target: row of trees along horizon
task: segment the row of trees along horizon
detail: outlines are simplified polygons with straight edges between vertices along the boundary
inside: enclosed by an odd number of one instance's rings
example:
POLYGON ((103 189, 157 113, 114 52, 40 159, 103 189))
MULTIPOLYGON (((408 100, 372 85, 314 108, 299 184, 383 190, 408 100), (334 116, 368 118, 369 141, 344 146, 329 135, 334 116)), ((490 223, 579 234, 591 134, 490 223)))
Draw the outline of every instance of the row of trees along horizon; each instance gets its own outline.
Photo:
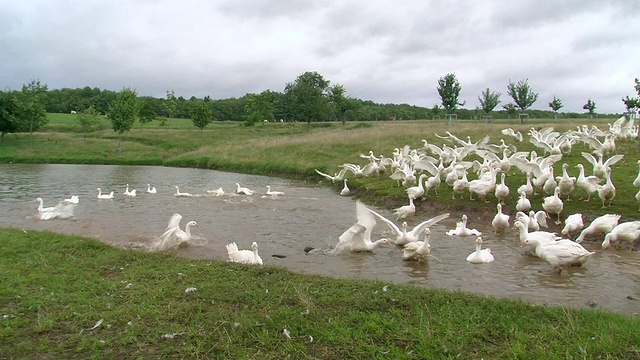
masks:
MULTIPOLYGON (((266 90, 258 94, 247 94, 240 98, 212 99, 207 95, 204 99, 176 97, 173 90, 167 90, 165 99, 138 95, 134 89, 124 88, 119 92, 103 89, 86 87, 75 89, 68 88, 49 90, 47 85, 39 80, 32 80, 18 91, 0 91, 0 131, 3 138, 5 133, 27 132, 32 133, 48 123, 46 113, 77 113, 82 131, 91 131, 100 114, 107 115, 115 132, 129 131, 137 118, 141 126, 157 119, 162 126, 167 118, 180 118, 191 119, 196 127, 203 129, 212 121, 239 121, 247 127, 263 121, 305 121, 309 124, 313 121, 341 121, 343 125, 348 121, 359 121, 439 119, 454 113, 459 119, 514 119, 524 112, 531 118, 583 118, 596 116, 596 102, 589 98, 583 107, 585 113, 559 112, 563 105, 561 99, 555 97, 547 103, 550 110, 530 109, 539 98, 526 79, 507 84, 507 94, 513 102, 499 106, 502 102, 500 92, 486 88, 478 97, 479 106, 474 109, 464 108, 466 102, 459 103, 461 86, 454 72, 438 79, 437 90, 442 103, 429 108, 406 104, 381 104, 348 96, 343 85, 332 83, 316 72, 305 72, 286 85, 283 92, 266 90)), ((635 113, 640 107, 640 83, 637 77, 634 85, 639 97, 622 99, 628 113, 635 113)), ((616 117, 621 114, 605 114, 616 117)))

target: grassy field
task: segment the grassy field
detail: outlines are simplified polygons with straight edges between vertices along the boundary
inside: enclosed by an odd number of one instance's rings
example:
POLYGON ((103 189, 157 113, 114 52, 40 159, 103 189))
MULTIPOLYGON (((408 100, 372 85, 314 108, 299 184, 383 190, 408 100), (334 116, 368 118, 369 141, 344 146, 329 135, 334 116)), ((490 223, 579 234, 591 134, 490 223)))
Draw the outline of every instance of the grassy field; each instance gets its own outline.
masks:
POLYGON ((327 277, 300 275, 272 266, 259 267, 214 261, 190 260, 165 254, 151 254, 112 248, 93 240, 44 232, 25 232, 15 229, 1 229, 0 234, 0 268, 3 279, 0 285, 0 359, 134 359, 167 358, 238 359, 245 358, 274 359, 347 359, 522 358, 541 359, 603 358, 640 359, 640 319, 595 310, 578 310, 529 305, 521 301, 500 300, 463 293, 426 289, 377 281, 331 279, 327 277))
MULTIPOLYGON (((275 266, 253 267, 213 261, 188 260, 165 254, 148 254, 111 248, 93 240, 57 234, 0 229, 0 313, 4 314, 0 329, 0 358, 34 359, 67 358, 200 358, 321 359, 534 358, 599 358, 640 359, 640 320, 597 310, 578 310, 530 305, 520 301, 500 300, 461 293, 362 280, 342 280, 295 274, 275 266)), ((217 122, 199 131, 188 120, 170 119, 163 128, 157 123, 132 129, 120 139, 105 120, 102 129, 86 134, 79 133, 72 115, 51 114, 51 124, 33 136, 31 147, 28 134, 8 134, 0 145, 0 160, 16 162, 111 164, 141 164, 208 168, 302 179, 316 183, 322 180, 313 169, 334 173, 343 162, 366 164, 358 155, 369 151, 390 156, 395 147, 422 147, 422 139, 441 145, 435 134, 444 135, 446 131, 475 140, 490 134, 493 143, 499 142, 501 129, 508 126, 526 133, 530 127, 554 126, 560 132, 581 124, 547 120, 524 124, 456 122, 452 127, 443 122, 421 121, 349 123, 344 128, 337 123, 314 123, 309 132, 305 123, 259 124, 249 129, 237 123, 217 122)), ((621 213, 625 219, 637 219, 638 207, 632 182, 637 174, 638 147, 634 140, 617 141, 618 151, 626 157, 613 167, 613 180, 618 192, 612 208, 601 209, 601 202, 566 201, 564 216, 579 211, 590 217, 609 212, 621 213)), ((370 203, 390 207, 406 203, 405 191, 385 176, 349 180, 357 196, 370 203)), ((451 199, 451 191, 442 184, 437 195, 429 194, 417 207, 440 206, 475 212, 476 216, 493 217, 496 199, 487 202, 451 199)), ((563 161, 571 165, 571 176, 578 176, 573 166, 583 161, 580 152, 588 149, 578 145, 554 167, 559 175, 563 161)), ((506 180, 512 190, 524 182, 524 176, 512 168, 506 180)), ((534 150, 527 141, 517 144, 518 150, 534 150)), ((512 209, 517 197, 507 199, 507 209, 512 209)), ((541 195, 532 199, 535 208, 540 208, 541 195)), ((592 122, 606 130, 605 119, 592 122)), ((339 191, 342 184, 325 183, 339 191)))

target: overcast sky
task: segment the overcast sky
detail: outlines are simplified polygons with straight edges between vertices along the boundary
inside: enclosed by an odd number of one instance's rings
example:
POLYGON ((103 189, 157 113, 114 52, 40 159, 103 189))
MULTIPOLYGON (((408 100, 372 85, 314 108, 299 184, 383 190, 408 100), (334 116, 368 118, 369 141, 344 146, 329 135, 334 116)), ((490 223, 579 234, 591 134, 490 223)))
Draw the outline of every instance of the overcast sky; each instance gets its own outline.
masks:
POLYGON ((486 88, 501 92, 503 105, 511 101, 506 92, 507 82, 527 79, 539 98, 532 108, 549 110, 548 103, 555 95, 564 102, 561 111, 584 112, 582 108, 589 98, 597 103, 596 112, 624 112, 622 96, 636 96, 633 79, 640 76, 640 6, 637 0, 489 0, 485 1, 423 0, 378 1, 374 0, 307 1, 303 0, 165 0, 79 1, 65 0, 0 0, 0 87, 14 90, 33 79, 39 79, 51 89, 93 87, 118 91, 125 87, 136 89, 138 94, 165 98, 166 90, 174 90, 177 96, 221 99, 269 90, 282 92, 286 84, 307 71, 316 71, 333 84, 342 84, 350 96, 379 103, 402 103, 430 107, 441 102, 436 89, 438 79, 448 73, 455 73, 462 87, 460 98, 470 110, 479 105, 477 97, 486 88))

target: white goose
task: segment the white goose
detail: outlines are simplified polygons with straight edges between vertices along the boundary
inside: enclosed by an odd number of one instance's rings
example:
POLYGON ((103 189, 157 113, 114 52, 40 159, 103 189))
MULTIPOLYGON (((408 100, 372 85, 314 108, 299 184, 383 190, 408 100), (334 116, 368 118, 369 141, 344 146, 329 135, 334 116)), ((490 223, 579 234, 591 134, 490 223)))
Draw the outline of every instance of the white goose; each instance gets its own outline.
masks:
POLYGON ((237 188, 236 189, 236 193, 239 194, 249 195, 253 195, 254 191, 255 190, 251 190, 245 187, 241 187, 239 183, 235 183, 237 188))
POLYGON ((397 217, 396 220, 399 220, 415 214, 415 208, 414 201, 413 199, 409 197, 409 204, 394 209, 394 213, 397 217))
POLYGON ((148 183, 146 192, 151 194, 155 194, 157 193, 157 189, 154 187, 153 187, 149 184, 148 183))
POLYGON ((533 245, 525 242, 528 239, 534 239, 538 241, 543 244, 556 242, 556 241, 562 239, 554 233, 543 231, 537 231, 529 232, 526 225, 520 221, 516 220, 514 223, 514 227, 519 230, 519 238, 522 247, 527 247, 528 252, 535 255, 535 249, 533 245))
POLYGON ((532 184, 531 181, 532 176, 531 172, 527 172, 526 175, 526 183, 517 188, 517 192, 519 193, 523 192, 525 193, 527 197, 531 197, 534 193, 534 189, 532 184))
POLYGON ((542 186, 542 189, 545 194, 550 195, 554 193, 555 189, 557 186, 557 182, 554 176, 554 171, 553 166, 549 166, 548 171, 548 176, 542 186))
POLYGON ((206 193, 215 196, 221 196, 225 195, 225 192, 222 187, 217 188, 219 189, 213 190, 207 190, 206 193))
POLYGON ((174 196, 179 197, 192 197, 194 196, 190 193, 186 192, 180 192, 179 188, 180 187, 176 185, 175 187, 176 189, 176 194, 175 192, 174 196))
POLYGON ((427 176, 428 175, 423 173, 419 177, 417 183, 419 183, 415 186, 410 187, 406 189, 406 192, 410 198, 417 199, 421 198, 425 193, 425 190, 423 182, 427 176))
POLYGON ((180 229, 180 222, 182 218, 181 214, 175 213, 170 219, 167 227, 163 234, 157 240, 153 247, 155 251, 160 251, 172 248, 177 246, 184 242, 188 242, 192 238, 191 227, 196 227, 199 225, 194 221, 189 221, 185 226, 185 230, 180 229))
POLYGON ((607 203, 611 207, 613 198, 615 198, 616 194, 616 189, 614 185, 611 180, 611 168, 606 168, 606 179, 605 184, 601 185, 597 190, 598 196, 602 201, 603 206, 601 207, 605 208, 607 203))
POLYGON ((633 182, 633 186, 637 188, 640 188, 640 160, 638 160, 637 163, 639 166, 639 171, 637 176, 634 180, 633 182))
POLYGON ((509 196, 509 187, 505 184, 505 180, 506 174, 503 172, 501 175, 501 182, 497 184, 496 183, 494 195, 498 200, 499 203, 504 204, 504 200, 508 198, 509 196))
POLYGON ((42 198, 38 197, 37 196, 36 201, 38 202, 37 213, 36 217, 42 220, 49 220, 58 217, 57 207, 44 207, 44 203, 42 198))
POLYGON ((548 217, 547 213, 543 210, 538 211, 530 210, 528 216, 525 212, 517 211, 515 218, 516 220, 521 222, 526 225, 529 231, 538 231, 541 227, 548 228, 547 221, 546 221, 548 217))
POLYGON ((476 246, 476 250, 472 253, 466 258, 467 261, 474 264, 489 263, 494 261, 494 257, 491 253, 490 248, 482 249, 482 243, 483 243, 482 239, 479 235, 475 240, 476 246))
POLYGON ((137 191, 135 189, 129 190, 129 184, 126 184, 126 188, 124 193, 122 193, 126 196, 135 197, 137 195, 137 191))
POLYGON ((612 231, 613 227, 617 226, 619 220, 621 216, 616 214, 605 214, 595 219, 585 228, 582 231, 578 237, 575 241, 579 243, 583 241, 587 236, 591 236, 599 234, 606 234, 612 231))
POLYGON ((466 214, 462 214, 461 220, 456 223, 456 228, 454 229, 449 230, 446 234, 450 236, 456 235, 461 236, 472 236, 470 235, 480 236, 481 234, 482 233, 475 229, 471 229, 467 228, 467 218, 466 214))
POLYGON ((356 252, 371 252, 378 246, 382 244, 389 244, 389 240, 385 238, 380 239, 375 241, 371 241, 371 234, 376 222, 374 215, 370 211, 363 203, 358 200, 356 202, 356 212, 357 222, 350 227, 339 236, 337 244, 331 252, 333 255, 347 251, 356 252))
POLYGON ((516 210, 521 212, 525 212, 530 211, 531 207, 531 203, 526 194, 524 191, 520 191, 520 196, 516 204, 516 210))
POLYGON ((473 200, 473 193, 478 194, 479 198, 487 202, 486 196, 494 190, 496 185, 496 176, 500 169, 498 168, 493 168, 490 172, 488 179, 478 179, 470 181, 468 185, 469 190, 470 194, 470 200, 473 200))
POLYGON ((452 199, 455 199, 456 194, 460 194, 462 199, 464 197, 463 192, 466 189, 468 189, 468 184, 469 182, 467 177, 467 173, 468 172, 464 171, 462 177, 462 178, 455 180, 453 184, 453 188, 452 199))
POLYGON ((587 199, 583 201, 589 201, 592 195, 596 193, 600 183, 600 178, 594 175, 585 176, 584 168, 583 164, 579 164, 575 165, 580 169, 579 175, 576 181, 576 186, 582 191, 581 199, 584 199, 584 194, 587 193, 587 199))
MULTIPOLYGON (((635 198, 638 203, 640 203, 640 190, 636 193, 635 198)), ((640 206, 639 204, 639 210, 637 211, 640 211, 640 206)))
POLYGON ((98 192, 97 198, 100 199, 113 199, 114 197, 114 191, 112 191, 108 194, 104 194, 102 193, 100 188, 97 188, 97 194, 98 192))
POLYGON ((342 181, 344 181, 344 185, 342 190, 340 191, 340 195, 345 196, 347 196, 351 194, 351 192, 347 184, 347 180, 346 178, 342 181))
POLYGON ((607 167, 608 168, 615 164, 622 159, 624 155, 619 154, 612 156, 605 161, 603 161, 603 155, 599 153, 597 161, 594 156, 589 153, 582 152, 582 156, 592 164, 593 168, 593 174, 599 178, 603 180, 606 176, 607 167))
POLYGON ((509 226, 509 222, 510 216, 502 212, 502 204, 498 203, 497 206, 497 212, 493 219, 491 224, 493 228, 496 233, 501 233, 505 231, 509 226))
POLYGON ((560 215, 563 210, 563 201, 559 197, 559 189, 557 186, 554 191, 554 195, 544 198, 542 206, 544 210, 548 213, 557 215, 557 219, 554 224, 558 225, 561 224, 560 215))
POLYGON ((533 239, 525 239, 525 246, 533 246, 538 257, 548 262, 556 272, 560 273, 563 268, 573 265, 583 265, 591 255, 595 254, 595 252, 590 252, 579 244, 567 239, 561 240, 556 242, 543 244, 539 240, 533 239))
POLYGON ((406 243, 403 247, 403 260, 408 261, 421 261, 425 259, 427 255, 429 255, 431 251, 431 246, 429 242, 431 235, 431 230, 427 227, 424 231, 425 237, 424 241, 418 241, 406 243))
POLYGON ((407 222, 402 222, 399 228, 394 222, 393 222, 375 211, 370 209, 367 209, 373 214, 388 225, 391 230, 395 235, 395 239, 393 242, 397 245, 404 245, 408 243, 417 241, 425 229, 435 224, 444 219, 449 217, 449 213, 442 214, 422 222, 414 226, 412 230, 408 231, 408 226, 407 222))
POLYGON ((77 195, 72 195, 71 197, 64 200, 65 203, 74 204, 78 204, 79 202, 79 196, 77 195))
POLYGON ((569 165, 567 163, 563 163, 562 167, 563 173, 561 177, 557 177, 556 179, 558 183, 559 192, 559 196, 566 196, 566 200, 570 200, 570 196, 573 191, 575 187, 576 177, 570 177, 567 170, 569 165))
POLYGON ((634 242, 640 237, 640 221, 632 221, 628 222, 621 223, 614 227, 609 233, 605 235, 604 241, 602 243, 602 248, 604 249, 610 246, 612 242, 619 242, 623 241, 634 242))
POLYGON ((259 248, 257 242, 253 242, 251 246, 251 250, 239 250, 235 242, 226 245, 229 261, 231 262, 247 264, 252 264, 263 265, 263 259, 259 256, 258 251, 259 248))
POLYGON ((579 212, 568 216, 565 220, 565 225, 561 231, 561 234, 565 236, 570 237, 574 234, 582 230, 584 226, 582 216, 579 212))
POLYGON ((279 196, 283 196, 284 194, 284 192, 282 191, 272 191, 270 185, 266 185, 267 189, 267 190, 266 194, 272 197, 272 198, 276 198, 279 196))

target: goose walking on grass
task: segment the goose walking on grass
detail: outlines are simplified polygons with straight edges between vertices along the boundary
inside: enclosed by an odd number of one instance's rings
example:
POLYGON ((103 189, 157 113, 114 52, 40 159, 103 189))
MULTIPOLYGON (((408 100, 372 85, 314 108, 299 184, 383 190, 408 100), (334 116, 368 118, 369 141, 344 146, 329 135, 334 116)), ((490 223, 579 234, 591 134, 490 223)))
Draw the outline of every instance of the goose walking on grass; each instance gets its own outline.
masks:
POLYGON ((494 194, 500 204, 504 204, 504 200, 508 198, 509 196, 509 187, 505 184, 505 180, 506 174, 503 172, 501 175, 501 182, 496 184, 494 194))
POLYGON ((494 261, 494 257, 491 252, 491 249, 489 248, 482 249, 482 245, 483 241, 481 237, 478 236, 475 241, 476 247, 475 251, 469 255, 466 259, 469 262, 474 264, 489 263, 494 261))
POLYGON ((425 193, 425 188, 423 183, 424 179, 428 176, 425 174, 421 174, 419 177, 417 183, 419 183, 415 186, 410 187, 405 190, 407 194, 410 198, 417 199, 421 198, 425 193))
POLYGON ((557 177, 558 186, 559 190, 559 196, 561 197, 566 196, 566 201, 570 200, 570 196, 573 191, 575 187, 576 177, 570 177, 567 170, 569 166, 566 162, 562 164, 563 173, 561 177, 557 177))
POLYGON ((237 263, 250 264, 263 265, 263 261, 258 253, 259 247, 257 242, 253 242, 251 246, 251 250, 239 250, 235 242, 233 242, 225 246, 228 254, 229 261, 237 263))
POLYGON ((583 200, 586 193, 587 199, 583 201, 589 201, 592 195, 597 193, 597 190, 601 182, 600 178, 594 175, 585 176, 584 168, 583 164, 576 165, 579 169, 579 175, 576 181, 576 187, 580 190, 581 194, 581 200, 583 200))
POLYGON ((612 201, 616 195, 616 189, 614 185, 611 180, 611 168, 607 168, 605 178, 606 180, 604 184, 597 188, 597 193, 602 202, 602 208, 606 208, 607 204, 612 207, 612 201))

